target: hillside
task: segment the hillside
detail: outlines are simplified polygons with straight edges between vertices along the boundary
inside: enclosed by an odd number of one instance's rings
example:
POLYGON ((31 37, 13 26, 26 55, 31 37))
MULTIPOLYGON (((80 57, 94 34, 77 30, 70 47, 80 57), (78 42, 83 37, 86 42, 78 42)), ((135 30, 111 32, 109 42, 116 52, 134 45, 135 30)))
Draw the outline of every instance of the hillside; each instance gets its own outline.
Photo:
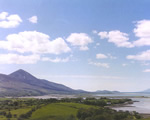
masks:
POLYGON ((140 92, 146 93, 150 93, 150 89, 146 89, 146 90, 140 92))
POLYGON ((25 96, 42 95, 58 93, 60 94, 63 93, 73 93, 78 92, 64 85, 51 82, 47 80, 41 79, 39 79, 35 77, 29 73, 21 69, 19 70, 8 75, 2 74, 0 74, 0 96, 25 96))

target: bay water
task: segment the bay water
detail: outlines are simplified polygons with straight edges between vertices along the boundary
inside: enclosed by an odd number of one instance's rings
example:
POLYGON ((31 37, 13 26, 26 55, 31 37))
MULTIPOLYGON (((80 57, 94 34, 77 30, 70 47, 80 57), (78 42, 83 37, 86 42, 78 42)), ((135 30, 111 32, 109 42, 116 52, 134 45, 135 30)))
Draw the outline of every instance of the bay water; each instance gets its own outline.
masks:
POLYGON ((97 95, 100 96, 108 97, 113 98, 129 98, 137 102, 135 102, 132 104, 127 105, 122 107, 114 107, 113 109, 117 110, 130 111, 134 111, 145 114, 150 114, 150 94, 148 93, 118 93, 116 94, 105 94, 105 95, 103 94, 97 95))

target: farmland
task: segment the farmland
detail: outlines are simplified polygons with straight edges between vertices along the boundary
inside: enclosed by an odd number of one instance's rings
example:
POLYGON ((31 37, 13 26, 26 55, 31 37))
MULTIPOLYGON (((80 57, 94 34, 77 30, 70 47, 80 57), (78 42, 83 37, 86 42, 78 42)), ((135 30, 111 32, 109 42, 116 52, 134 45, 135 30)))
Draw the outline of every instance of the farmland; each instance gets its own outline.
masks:
POLYGON ((101 98, 97 99, 93 98, 85 98, 87 99, 79 98, 64 98, 60 100, 54 99, 43 99, 15 98, 7 99, 9 98, 5 99, 1 99, 0 102, 0 120, 80 120, 109 120, 139 120, 149 120, 147 119, 142 119, 142 116, 141 116, 136 112, 131 113, 127 111, 126 112, 113 110, 106 106, 111 106, 121 104, 129 103, 133 102, 129 99, 115 99, 101 98))

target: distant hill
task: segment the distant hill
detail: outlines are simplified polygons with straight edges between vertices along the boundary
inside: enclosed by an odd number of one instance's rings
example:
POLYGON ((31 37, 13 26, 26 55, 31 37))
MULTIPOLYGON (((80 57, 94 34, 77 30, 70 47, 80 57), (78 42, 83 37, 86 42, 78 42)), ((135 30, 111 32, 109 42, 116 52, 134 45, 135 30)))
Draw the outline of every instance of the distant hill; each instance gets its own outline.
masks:
POLYGON ((146 93, 150 93, 150 89, 148 89, 146 90, 140 92, 146 93))
POLYGON ((84 91, 77 91, 70 88, 64 85, 51 82, 47 80, 41 79, 39 79, 35 77, 29 73, 21 69, 17 71, 10 74, 11 75, 0 74, 0 96, 31 96, 42 95, 51 94, 60 93, 58 94, 67 93, 79 93, 84 91))
POLYGON ((38 96, 52 94, 77 94, 81 93, 98 94, 111 94, 118 93, 118 91, 117 91, 99 90, 95 92, 89 92, 82 90, 75 90, 64 85, 48 81, 48 80, 43 79, 39 79, 27 72, 21 69, 20 69, 8 75, 2 74, 0 74, 0 97, 9 96, 15 97, 20 96, 38 96))
POLYGON ((103 90, 99 90, 93 93, 100 94, 110 94, 121 93, 118 91, 113 91, 103 90))

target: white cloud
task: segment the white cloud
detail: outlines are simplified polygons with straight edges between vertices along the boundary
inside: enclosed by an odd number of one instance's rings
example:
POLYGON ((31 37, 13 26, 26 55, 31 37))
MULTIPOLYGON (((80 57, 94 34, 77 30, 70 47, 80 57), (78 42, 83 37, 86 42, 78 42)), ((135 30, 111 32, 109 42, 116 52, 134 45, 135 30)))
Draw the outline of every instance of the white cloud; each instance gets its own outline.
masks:
POLYGON ((125 58, 129 59, 143 61, 150 61, 150 50, 148 50, 143 52, 142 52, 136 55, 129 55, 125 58))
POLYGON ((93 47, 96 48, 98 47, 96 46, 100 46, 100 43, 95 43, 97 44, 93 47))
POLYGON ((49 40, 50 38, 49 36, 43 33, 35 31, 25 31, 17 34, 11 34, 6 37, 6 41, 0 41, 0 48, 5 49, 12 51, 16 51, 21 53, 30 52, 35 54, 36 53, 47 53, 56 54, 65 53, 71 51, 71 50, 62 38, 56 38, 56 39, 51 41, 49 40))
POLYGON ((99 46, 100 44, 101 43, 96 43, 96 46, 99 46))
POLYGON ((93 34, 97 34, 98 32, 95 30, 92 31, 93 34))
POLYGON ((19 15, 15 14, 9 15, 9 17, 7 12, 3 12, 1 13, 0 14, 0 27, 3 28, 14 28, 18 26, 22 21, 22 20, 19 15))
POLYGON ((150 46, 150 20, 139 20, 141 21, 137 21, 135 26, 136 26, 133 31, 136 37, 140 38, 139 39, 133 42, 129 42, 129 38, 127 33, 120 32, 119 30, 115 30, 107 32, 106 31, 100 32, 97 34, 99 35, 101 39, 106 39, 104 38, 108 39, 108 42, 112 42, 113 43, 117 46, 120 47, 124 47, 131 48, 137 46, 150 46))
POLYGON ((33 16, 28 19, 31 23, 37 23, 38 18, 36 17, 38 16, 33 16))
POLYGON ((103 67, 108 68, 111 67, 107 64, 109 63, 104 63, 96 62, 89 61, 89 63, 87 63, 98 67, 103 67))
POLYGON ((113 59, 118 59, 110 54, 107 54, 107 55, 99 53, 100 54, 96 54, 96 58, 99 59, 104 59, 108 58, 113 59))
POLYGON ((135 43, 132 43, 136 46, 150 46, 150 20, 140 20, 142 21, 138 21, 136 24, 136 28, 134 30, 135 36, 138 37, 139 37, 139 39, 133 42, 135 43))
POLYGON ((7 18, 8 14, 7 12, 3 12, 1 13, 0 14, 0 20, 5 20, 7 18))
POLYGON ((126 63, 122 64, 123 67, 127 66, 129 64, 124 64, 126 63))
POLYGON ((103 39, 108 38, 108 33, 105 31, 101 32, 98 33, 98 34, 102 40, 103 39))
POLYGON ((72 59, 73 55, 71 55, 65 58, 61 58, 57 57, 54 59, 55 58, 45 57, 41 58, 42 61, 47 61, 57 63, 61 63, 59 62, 63 63, 71 61, 70 60, 74 61, 76 60, 72 59))
POLYGON ((65 58, 61 59, 63 58, 57 58, 53 59, 48 57, 44 57, 43 56, 42 61, 48 61, 56 63, 63 62, 68 62, 70 58, 69 57, 65 58))
POLYGON ((81 45, 80 50, 85 51, 89 49, 87 46, 82 46, 81 45))
POLYGON ((0 54, 0 64, 33 64, 37 62, 39 59, 40 61, 40 56, 38 55, 30 55, 26 56, 15 54, 0 54))
POLYGON ((92 40, 87 34, 83 33, 72 33, 66 40, 71 43, 71 45, 75 46, 79 46, 80 48, 80 50, 88 50, 89 48, 88 49, 88 44, 94 42, 92 40))
POLYGON ((149 66, 150 64, 150 63, 144 62, 140 65, 149 66))
POLYGON ((117 59, 117 57, 113 56, 110 54, 106 55, 111 59, 117 59))
POLYGON ((10 21, 22 22, 22 19, 16 14, 12 15, 11 15, 7 17, 7 20, 10 21))
MULTIPOLYGON (((78 78, 85 79, 120 79, 118 80, 123 79, 121 80, 125 79, 127 79, 119 76, 105 76, 91 75, 49 75, 45 77, 49 78, 53 79, 54 78, 60 78, 58 79, 63 78, 71 78, 80 79, 78 78)), ((43 77, 43 75, 39 77, 42 78, 46 76, 44 75, 43 77)))
POLYGON ((99 53, 100 54, 96 54, 96 58, 99 59, 104 59, 109 57, 103 54, 99 53))
POLYGON ((99 32, 98 35, 99 35, 101 39, 103 39, 107 38, 108 40, 108 42, 112 42, 113 43, 118 47, 125 47, 130 48, 135 46, 130 42, 127 40, 129 40, 128 35, 129 34, 121 32, 118 30, 113 30, 115 31, 105 32, 107 31, 101 32, 99 32))
POLYGON ((142 72, 150 72, 150 69, 146 69, 142 72))

